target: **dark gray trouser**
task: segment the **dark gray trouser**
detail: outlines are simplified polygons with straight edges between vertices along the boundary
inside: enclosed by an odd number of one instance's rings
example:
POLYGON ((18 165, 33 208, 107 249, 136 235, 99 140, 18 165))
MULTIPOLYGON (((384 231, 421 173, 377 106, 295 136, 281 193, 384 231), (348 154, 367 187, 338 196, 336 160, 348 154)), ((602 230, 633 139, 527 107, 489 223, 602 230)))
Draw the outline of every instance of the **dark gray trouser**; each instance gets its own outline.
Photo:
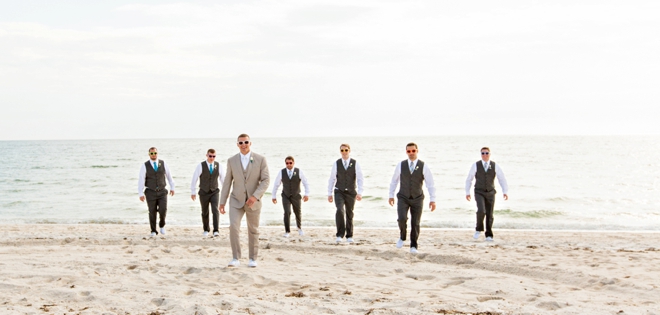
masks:
POLYGON ((397 207, 398 219, 397 219, 400 231, 400 239, 405 241, 406 239, 407 230, 408 210, 410 210, 411 220, 411 226, 410 239, 411 243, 410 247, 418 248, 418 244, 417 242, 420 232, 420 224, 423 206, 424 195, 414 198, 407 198, 397 194, 397 207))
POLYGON ((290 221, 291 209, 293 206, 293 211, 295 215, 297 228, 301 230, 301 203, 302 197, 300 194, 296 194, 289 197, 283 194, 282 194, 282 203, 284 210, 284 217, 283 219, 286 233, 290 233, 290 221))
POLYGON ((335 204, 337 208, 336 213, 336 222, 337 230, 336 237, 340 237, 353 238, 353 225, 354 207, 356 199, 356 195, 349 193, 344 193, 336 189, 334 193, 334 198, 335 204))
POLYGON ((482 193, 475 190, 475 199, 478 209, 476 213, 476 231, 484 231, 484 217, 486 220, 486 228, 485 237, 493 237, 492 227, 494 220, 493 211, 494 213, 495 194, 489 193, 482 193))
POLYGON ((216 190, 208 192, 202 192, 201 189, 198 193, 200 198, 199 198, 202 210, 201 214, 202 218, 203 228, 205 232, 210 232, 209 219, 209 204, 211 205, 211 209, 213 220, 213 232, 218 232, 219 228, 219 193, 220 189, 216 189, 216 190))
POLYGON ((151 231, 152 232, 158 233, 156 225, 157 215, 158 214, 160 218, 159 227, 164 227, 166 223, 165 222, 167 211, 167 198, 168 190, 162 190, 158 192, 148 189, 144 191, 147 202, 149 211, 149 219, 151 231))

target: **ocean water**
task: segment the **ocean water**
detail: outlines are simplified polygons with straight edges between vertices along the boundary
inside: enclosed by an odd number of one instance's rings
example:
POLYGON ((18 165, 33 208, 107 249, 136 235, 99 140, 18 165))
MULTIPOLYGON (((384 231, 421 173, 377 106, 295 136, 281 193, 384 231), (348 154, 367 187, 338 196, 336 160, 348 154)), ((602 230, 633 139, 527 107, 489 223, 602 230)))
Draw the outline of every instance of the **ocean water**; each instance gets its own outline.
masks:
MULTIPOLYGON (((464 185, 469 166, 480 159, 479 149, 483 146, 491 147, 493 159, 504 169, 509 185, 509 201, 503 201, 499 187, 495 208, 494 229, 614 230, 660 230, 660 168, 656 163, 660 150, 653 143, 660 143, 660 136, 440 136, 435 137, 280 138, 253 138, 252 150, 267 157, 272 181, 283 165, 287 154, 296 157, 296 165, 306 173, 311 187, 310 201, 303 204, 303 226, 334 226, 334 205, 327 202, 327 185, 332 163, 340 157, 339 144, 348 142, 352 148, 351 156, 360 162, 365 176, 364 199, 355 206, 355 227, 396 227, 396 209, 387 203, 389 185, 396 163, 406 158, 405 145, 412 140, 419 144, 419 156, 433 171, 436 184, 438 209, 434 212, 424 209, 422 227, 453 228, 474 228, 476 205, 465 200, 464 185)), ((168 225, 199 225, 201 230, 200 205, 190 199, 191 176, 197 164, 202 161, 208 148, 216 148, 219 162, 223 163, 239 151, 233 139, 84 140, 58 141, 0 141, 0 224, 64 223, 148 224, 147 205, 138 200, 137 179, 140 165, 148 159, 147 151, 152 145, 159 148, 160 158, 168 163, 176 183, 175 196, 169 198, 168 225)), ((281 202, 275 205, 270 202, 271 183, 262 208, 261 225, 282 226, 281 202)), ((221 225, 228 225, 228 215, 221 217, 221 225)))

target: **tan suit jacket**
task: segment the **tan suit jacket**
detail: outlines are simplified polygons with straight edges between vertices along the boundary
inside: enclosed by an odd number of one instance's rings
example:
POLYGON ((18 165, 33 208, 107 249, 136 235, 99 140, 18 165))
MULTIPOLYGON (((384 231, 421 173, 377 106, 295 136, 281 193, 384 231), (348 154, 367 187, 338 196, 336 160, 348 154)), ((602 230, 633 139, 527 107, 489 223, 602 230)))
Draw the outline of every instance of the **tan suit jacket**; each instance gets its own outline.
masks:
POLYGON ((229 158, 227 162, 227 170, 221 193, 220 204, 225 205, 229 195, 231 186, 231 197, 230 206, 233 208, 243 208, 248 198, 252 196, 257 197, 257 202, 252 206, 251 210, 260 210, 262 205, 261 200, 269 185, 269 171, 265 157, 251 151, 251 160, 248 164, 246 171, 246 176, 244 176, 240 153, 229 158))

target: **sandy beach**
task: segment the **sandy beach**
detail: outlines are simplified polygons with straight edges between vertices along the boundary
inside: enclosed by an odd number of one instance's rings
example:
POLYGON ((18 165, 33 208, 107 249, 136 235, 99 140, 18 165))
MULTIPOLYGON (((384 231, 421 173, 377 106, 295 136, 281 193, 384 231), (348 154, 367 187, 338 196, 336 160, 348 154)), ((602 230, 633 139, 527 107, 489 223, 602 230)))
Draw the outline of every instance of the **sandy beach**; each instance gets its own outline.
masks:
MULTIPOLYGON (((304 237, 282 238, 283 228, 261 227, 259 264, 258 268, 248 268, 245 256, 238 268, 227 268, 231 255, 227 229, 222 227, 220 237, 204 239, 198 226, 169 226, 166 237, 149 238, 147 225, 0 225, 1 244, 0 251, 0 314, 660 314, 660 249, 657 241, 660 233, 511 231, 496 231, 496 242, 490 243, 472 240, 472 231, 422 229, 418 255, 410 254, 406 244, 402 249, 395 248, 398 230, 356 228, 355 244, 335 244, 332 228, 308 228, 304 237)), ((243 250, 247 252, 246 228, 242 228, 243 250)))

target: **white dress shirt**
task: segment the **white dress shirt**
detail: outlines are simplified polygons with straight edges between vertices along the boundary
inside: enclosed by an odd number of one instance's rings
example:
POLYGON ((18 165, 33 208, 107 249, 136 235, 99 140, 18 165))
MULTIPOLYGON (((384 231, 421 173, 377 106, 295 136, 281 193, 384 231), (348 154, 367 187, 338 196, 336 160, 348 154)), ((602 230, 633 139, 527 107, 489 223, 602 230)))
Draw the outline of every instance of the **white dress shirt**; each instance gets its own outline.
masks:
MULTIPOLYGON (((496 163, 495 167, 496 177, 502 189, 502 194, 508 194, 508 187, 505 175, 498 163, 496 163)), ((466 196, 471 194, 471 190, 472 184, 475 179, 477 168, 476 162, 472 164, 467 177, 465 184, 465 188, 466 196)), ((490 166, 490 161, 486 162, 482 160, 478 162, 486 165, 485 166, 484 169, 488 170, 490 166)))
MULTIPOLYGON (((196 195, 197 193, 197 183, 202 173, 202 167, 201 163, 198 163, 193 175, 191 185, 191 195, 196 195)), ((222 182, 223 184, 225 176, 225 172, 221 164, 216 168, 214 168, 214 172, 218 171, 219 172, 218 181, 218 187, 222 187, 222 182)), ((210 165, 214 163, 207 162, 209 161, 205 161, 210 170, 210 165)))
MULTIPOLYGON (((433 176, 431 170, 425 162, 422 172, 423 170, 424 181, 426 185, 428 192, 430 196, 430 202, 435 202, 436 196, 433 176)), ((402 171, 410 172, 407 166, 405 167, 402 166, 403 162, 399 162, 401 163, 397 163, 390 185, 389 194, 389 198, 394 198, 396 189, 400 181, 400 176, 402 171)), ((413 170, 417 169, 417 164, 418 160, 412 161, 408 159, 408 163, 413 165, 413 170)))
MULTIPOLYGON (((139 173, 138 184, 138 191, 139 197, 144 196, 145 184, 146 170, 145 163, 142 163, 139 173)), ((166 163, 163 160, 162 165, 165 170, 165 174, 170 187, 170 191, 175 191, 175 184, 171 175, 171 173, 166 163)), ((150 158, 149 163, 153 169, 154 162, 158 163, 159 160, 153 161, 150 158)))
POLYGON ((241 158, 241 162, 242 164, 243 170, 247 170, 246 169, 250 161, 251 156, 251 152, 249 152, 245 155, 244 155, 241 153, 239 153, 241 158))
MULTIPOLYGON (((356 161, 355 164, 356 173, 357 189, 357 194, 362 195, 363 191, 363 187, 364 179, 361 168, 359 162, 356 161)), ((328 183, 328 196, 332 196, 335 187, 337 172, 337 165, 335 161, 332 165, 332 169, 328 183)), ((342 159, 342 163, 350 163, 350 157, 347 161, 342 159)))
MULTIPOLYGON (((278 189, 282 182, 282 171, 278 172, 274 182, 274 186, 272 192, 272 199, 276 199, 276 196, 278 189)), ((309 188, 308 181, 302 170, 298 169, 298 174, 301 179, 305 191, 304 196, 309 196, 309 192, 310 192, 309 188)), ((296 169, 295 168, 291 170, 292 172, 296 169)), ((288 168, 287 170, 287 177, 288 175, 288 168)))

